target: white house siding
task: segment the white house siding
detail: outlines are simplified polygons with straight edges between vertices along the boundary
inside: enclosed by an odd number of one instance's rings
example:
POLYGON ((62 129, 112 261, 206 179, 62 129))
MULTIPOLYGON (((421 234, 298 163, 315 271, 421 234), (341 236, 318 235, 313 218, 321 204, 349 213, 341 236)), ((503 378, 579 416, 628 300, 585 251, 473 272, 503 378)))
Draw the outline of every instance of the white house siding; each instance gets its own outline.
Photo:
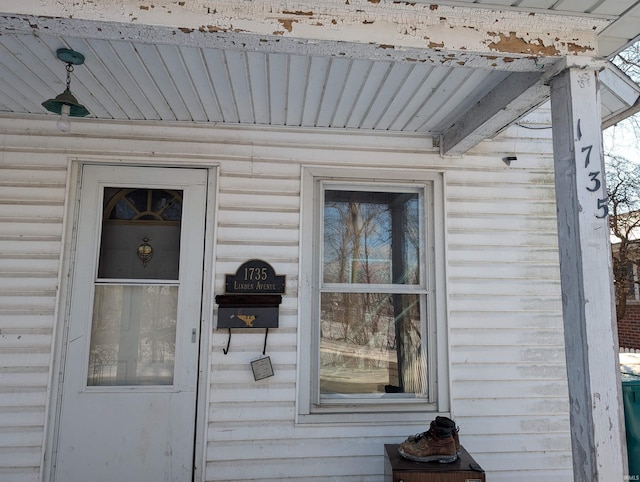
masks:
MULTIPOLYGON (((464 169, 449 169, 447 180, 448 288, 453 410, 460 427, 462 442, 490 474, 492 480, 572 480, 570 442, 567 433, 569 420, 558 260, 556 214, 552 160, 550 156, 541 157, 538 152, 549 152, 551 132, 545 129, 536 130, 514 127, 494 142, 480 144, 464 161, 464 169), (515 151, 518 158, 508 169, 500 169, 498 158, 515 151), (486 155, 495 158, 492 168, 488 168, 486 155)), ((543 126, 527 123, 531 128, 543 126)), ((528 119, 535 122, 537 115, 528 119)))
MULTIPOLYGON (((266 346, 276 376, 255 383, 248 363, 262 352, 264 333, 233 332, 229 354, 222 354, 229 334, 224 330, 212 331, 204 471, 207 481, 382 481, 384 443, 398 443, 408 435, 426 429, 427 419, 408 425, 385 423, 383 416, 377 424, 295 424, 296 370, 297 348, 297 326, 310 321, 298 317, 298 276, 299 246, 302 165, 428 169, 445 171, 448 298, 452 411, 461 429, 461 441, 494 481, 572 480, 566 380, 561 309, 550 132, 513 127, 494 141, 482 143, 464 158, 441 158, 428 139, 416 136, 333 133, 326 131, 231 128, 128 126, 79 120, 73 122, 74 134, 58 134, 54 122, 0 119, 0 194, 1 332, 0 413, 0 480, 37 480, 40 468, 43 434, 50 414, 44 414, 55 321, 56 293, 68 159, 125 163, 218 166, 214 295, 224 292, 224 277, 250 258, 262 258, 287 277, 279 328, 270 330, 266 346), (515 152, 519 159, 508 167, 501 159, 515 152)), ((545 113, 530 117, 546 119, 545 113)))
POLYGON ((66 184, 67 161, 64 156, 51 155, 36 148, 27 136, 21 136, 20 143, 8 145, 0 139, 0 481, 35 481, 39 479, 42 460, 45 413, 51 356, 51 343, 54 326, 66 184))

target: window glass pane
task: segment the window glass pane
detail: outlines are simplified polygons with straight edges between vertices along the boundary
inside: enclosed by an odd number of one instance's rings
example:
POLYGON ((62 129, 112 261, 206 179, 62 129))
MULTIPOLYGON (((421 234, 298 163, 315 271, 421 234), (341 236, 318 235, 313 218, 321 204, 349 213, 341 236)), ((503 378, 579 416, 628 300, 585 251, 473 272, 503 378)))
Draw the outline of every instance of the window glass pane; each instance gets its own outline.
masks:
POLYGON ((178 190, 124 188, 108 187, 105 189, 104 204, 104 218, 114 220, 154 220, 179 221, 181 217, 182 203, 182 191, 178 190))
POLYGON ((104 193, 104 205, 98 278, 133 279, 162 279, 177 280, 179 275, 180 237, 181 229, 182 191, 155 189, 139 189, 106 187, 104 193))
POLYGON ((178 290, 178 286, 131 286, 97 285, 95 293, 87 386, 120 385, 171 385, 173 381, 178 290))
POLYGON ((419 305, 420 295, 409 294, 361 293, 334 293, 321 293, 320 376, 320 388, 321 396, 340 394, 360 394, 403 393, 426 394, 426 354, 423 349, 419 305))
POLYGON ((417 193, 401 193, 325 190, 324 225, 323 279, 324 283, 401 284, 418 284, 420 280, 419 264, 420 248, 419 197, 417 193))

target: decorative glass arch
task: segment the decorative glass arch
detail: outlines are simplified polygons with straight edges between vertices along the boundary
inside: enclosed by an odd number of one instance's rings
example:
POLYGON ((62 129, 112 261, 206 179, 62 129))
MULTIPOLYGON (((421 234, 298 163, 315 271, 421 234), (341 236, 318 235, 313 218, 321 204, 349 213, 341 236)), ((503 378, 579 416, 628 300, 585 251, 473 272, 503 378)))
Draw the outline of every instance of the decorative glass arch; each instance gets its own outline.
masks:
POLYGON ((182 192, 174 190, 139 188, 106 188, 103 216, 104 221, 153 221, 167 223, 180 223, 182 211, 182 192))

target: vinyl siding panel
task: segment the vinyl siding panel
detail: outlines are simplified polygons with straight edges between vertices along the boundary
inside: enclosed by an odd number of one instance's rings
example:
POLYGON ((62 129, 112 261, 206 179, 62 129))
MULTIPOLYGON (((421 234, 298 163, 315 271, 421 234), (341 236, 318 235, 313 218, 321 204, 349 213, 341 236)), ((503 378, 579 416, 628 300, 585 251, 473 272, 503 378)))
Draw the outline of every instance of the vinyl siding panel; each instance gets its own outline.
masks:
POLYGON ((62 225, 66 187, 66 160, 31 152, 0 154, 0 255, 0 479, 4 481, 38 481, 41 469, 45 427, 45 409, 47 402, 52 341, 62 238, 62 225))
MULTIPOLYGON (((234 273, 240 264, 251 258, 263 258, 286 277, 286 292, 280 307, 279 328, 268 331, 266 353, 270 356, 276 376, 255 382, 248 363, 262 353, 265 332, 233 331, 229 354, 223 354, 229 332, 215 329, 215 318, 205 314, 211 335, 204 441, 204 479, 208 481, 383 481, 383 444, 402 442, 408 435, 425 430, 429 419, 399 424, 382 419, 377 423, 296 423, 299 350, 309 349, 298 345, 299 328, 310 321, 299 317, 299 260, 311 254, 300 249, 301 212, 302 166, 436 170, 445 172, 445 217, 449 369, 452 413, 460 427, 461 441, 494 481, 572 480, 571 449, 558 259, 550 131, 512 127, 490 142, 483 142, 463 158, 441 158, 426 137, 391 134, 374 135, 233 127, 129 127, 87 121, 83 136, 61 138, 47 122, 34 122, 28 137, 15 128, 6 135, 0 156, 0 480, 38 480, 42 462, 43 441, 50 413, 46 413, 54 339, 64 318, 64 298, 57 304, 59 270, 65 213, 73 214, 73 206, 65 206, 65 196, 76 189, 66 181, 68 160, 145 165, 218 166, 214 240, 213 295, 223 293, 225 275, 234 273), (519 160, 506 167, 500 158, 516 150, 519 160)), ((543 123, 547 114, 543 108, 531 118, 543 123)))
MULTIPOLYGON (((265 175, 256 175, 239 163, 229 167, 229 177, 222 164, 219 184, 216 283, 219 291, 224 284, 224 273, 234 273, 239 263, 254 257, 268 260, 278 274, 286 274, 286 290, 279 314, 279 329, 269 330, 266 353, 270 356, 275 376, 259 382, 254 381, 248 362, 262 352, 265 332, 249 333, 235 332, 232 337, 229 354, 224 355, 221 349, 213 350, 211 357, 212 364, 208 436, 206 449, 207 461, 207 480, 232 480, 239 477, 258 480, 266 476, 274 479, 292 477, 287 466, 301 463, 296 457, 309 457, 301 449, 291 422, 295 419, 297 319, 297 287, 300 196, 300 169, 298 165, 274 162, 272 171, 265 175), (221 441, 217 434, 235 434, 239 424, 261 434, 265 439, 234 437, 221 441), (251 453, 256 463, 248 468, 243 460, 247 453, 251 453), (277 222, 284 216, 290 218, 288 223, 277 222)), ((225 330, 214 335, 214 345, 223 346, 228 336, 225 330)))
POLYGON ((508 153, 517 142, 518 160, 512 163, 511 169, 483 173, 460 171, 448 173, 448 270, 450 345, 452 376, 451 387, 457 421, 464 430, 460 440, 491 475, 492 480, 508 480, 511 472, 519 480, 535 480, 545 470, 553 470, 553 480, 572 480, 570 441, 561 434, 568 430, 568 399, 562 322, 552 159, 547 156, 539 156, 532 162, 529 152, 550 152, 549 130, 529 130, 513 127, 496 142, 480 144, 473 154, 481 156, 488 147, 508 153))

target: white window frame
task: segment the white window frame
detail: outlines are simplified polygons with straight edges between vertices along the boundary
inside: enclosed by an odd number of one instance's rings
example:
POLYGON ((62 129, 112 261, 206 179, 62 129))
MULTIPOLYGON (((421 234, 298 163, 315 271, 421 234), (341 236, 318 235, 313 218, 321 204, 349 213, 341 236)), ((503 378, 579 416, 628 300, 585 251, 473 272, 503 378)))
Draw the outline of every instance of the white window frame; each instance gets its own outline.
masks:
POLYGON ((338 422, 361 423, 381 422, 380 414, 386 423, 414 422, 425 414, 448 413, 450 408, 449 373, 445 266, 445 218, 444 173, 440 171, 405 169, 335 168, 312 166, 302 166, 302 186, 299 302, 297 423, 334 423, 338 422), (321 398, 319 391, 319 330, 321 275, 323 191, 327 187, 336 187, 348 190, 373 190, 377 191, 420 190, 422 194, 424 218, 421 222, 425 247, 421 256, 421 282, 415 291, 426 297, 427 303, 421 303, 421 314, 427 322, 422 327, 427 336, 429 383, 427 396, 397 396, 383 394, 377 396, 321 398))

